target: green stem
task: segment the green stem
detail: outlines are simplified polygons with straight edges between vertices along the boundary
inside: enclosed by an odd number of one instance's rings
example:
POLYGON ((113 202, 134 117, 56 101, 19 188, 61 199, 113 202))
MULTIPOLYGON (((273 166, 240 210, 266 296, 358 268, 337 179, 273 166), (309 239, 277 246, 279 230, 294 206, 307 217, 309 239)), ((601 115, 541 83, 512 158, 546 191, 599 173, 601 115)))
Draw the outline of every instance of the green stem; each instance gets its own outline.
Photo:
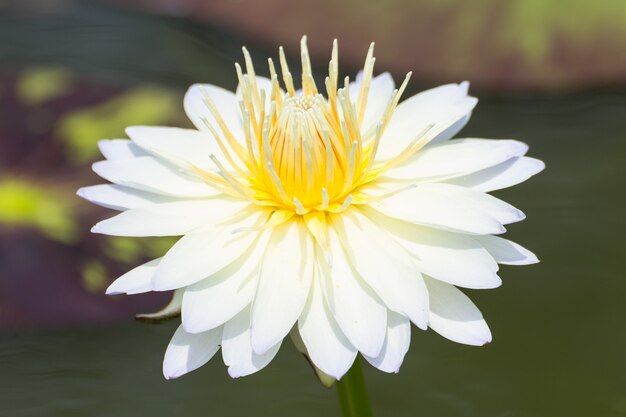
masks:
POLYGON ((372 413, 360 359, 361 358, 357 357, 349 371, 345 374, 341 380, 337 381, 337 390, 339 397, 340 405, 343 417, 372 417, 372 413))

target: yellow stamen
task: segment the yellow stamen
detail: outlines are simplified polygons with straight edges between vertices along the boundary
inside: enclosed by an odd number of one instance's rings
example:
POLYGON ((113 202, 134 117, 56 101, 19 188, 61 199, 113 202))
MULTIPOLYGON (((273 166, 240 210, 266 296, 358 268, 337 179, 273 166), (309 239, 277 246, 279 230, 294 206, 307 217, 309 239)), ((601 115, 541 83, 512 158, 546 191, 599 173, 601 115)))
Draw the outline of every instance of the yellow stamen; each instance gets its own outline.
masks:
POLYGON ((360 88, 356 109, 359 122, 359 127, 362 127, 363 120, 365 112, 369 94, 369 89, 374 67, 375 59, 373 56, 374 45, 373 41, 370 45, 365 62, 364 66, 363 77, 360 88))
POLYGON ((305 222, 321 245, 325 245, 325 237, 318 233, 326 220, 324 213, 338 213, 347 209, 352 204, 359 204, 371 198, 360 191, 364 185, 411 156, 429 140, 428 130, 420 133, 395 160, 376 162, 376 155, 382 138, 409 80, 410 72, 399 88, 393 92, 381 117, 367 133, 362 130, 370 94, 375 61, 373 42, 369 47, 365 61, 363 74, 358 91, 351 98, 349 77, 344 78, 343 86, 338 87, 338 43, 334 40, 325 84, 326 98, 319 93, 313 77, 306 36, 301 39, 302 92, 297 94, 283 48, 279 48, 279 59, 285 92, 281 89, 279 76, 272 60, 268 60, 271 85, 270 90, 261 90, 251 57, 247 49, 243 48, 246 73, 239 64, 235 65, 241 93, 240 103, 243 137, 236 139, 219 112, 218 106, 206 95, 205 102, 215 120, 215 127, 206 119, 207 126, 220 148, 229 167, 225 167, 215 156, 210 155, 217 168, 217 172, 206 172, 195 168, 200 177, 231 195, 240 195, 257 205, 274 207, 277 221, 294 215, 305 216, 305 222))
POLYGON ((289 70, 283 47, 281 46, 279 49, 279 55, 282 73, 284 82, 288 92, 290 96, 295 96, 295 89, 293 83, 293 79, 289 70))

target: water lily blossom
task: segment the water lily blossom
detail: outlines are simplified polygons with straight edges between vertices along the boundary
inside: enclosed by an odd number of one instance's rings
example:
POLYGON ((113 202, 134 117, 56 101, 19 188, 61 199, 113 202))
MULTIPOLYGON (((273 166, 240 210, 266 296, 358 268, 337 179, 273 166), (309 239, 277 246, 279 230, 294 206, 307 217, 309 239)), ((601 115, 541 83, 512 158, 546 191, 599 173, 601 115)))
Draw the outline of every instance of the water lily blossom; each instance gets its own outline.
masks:
POLYGON ((196 129, 165 127, 129 127, 126 132, 130 139, 101 140, 100 147, 106 159, 93 165, 94 172, 112 183, 81 188, 78 195, 96 204, 121 212, 95 225, 92 232, 120 236, 182 236, 163 257, 140 265, 113 282, 107 292, 112 295, 175 290, 168 314, 181 311, 181 322, 165 353, 163 371, 166 378, 176 378, 205 364, 220 350, 231 377, 245 376, 264 368, 276 355, 285 337, 290 335, 320 371, 338 380, 348 371, 358 353, 383 372, 397 372, 410 345, 411 323, 423 330, 429 328, 455 342, 479 346, 491 341, 491 333, 478 309, 459 288, 484 289, 499 287, 498 264, 523 265, 537 262, 537 257, 519 245, 496 235, 505 233, 505 225, 525 219, 521 211, 487 193, 517 184, 544 169, 542 161, 524 156, 529 147, 517 140, 451 139, 466 124, 478 100, 468 95, 468 83, 442 85, 401 101, 410 73, 397 89, 389 73, 374 76, 373 46, 369 49, 362 72, 354 80, 338 78, 338 44, 334 43, 325 84, 314 82, 305 37, 301 43, 302 88, 296 86, 282 49, 278 66, 269 59, 269 79, 256 75, 250 56, 244 47, 245 68, 235 65, 240 87, 234 93, 213 85, 192 85, 184 98, 184 109, 196 129))

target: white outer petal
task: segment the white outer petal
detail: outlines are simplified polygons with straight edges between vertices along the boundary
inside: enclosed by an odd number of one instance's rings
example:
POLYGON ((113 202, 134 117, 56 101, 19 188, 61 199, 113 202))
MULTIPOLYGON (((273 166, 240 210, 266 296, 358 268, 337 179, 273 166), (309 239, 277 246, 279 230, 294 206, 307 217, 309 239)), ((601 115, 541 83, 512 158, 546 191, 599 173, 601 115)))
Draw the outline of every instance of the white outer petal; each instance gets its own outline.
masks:
POLYGON ((439 180, 467 175, 502 163, 512 158, 524 155, 528 151, 528 146, 521 142, 513 140, 496 140, 467 138, 453 140, 425 148, 419 151, 408 161, 398 167, 385 172, 384 176, 396 179, 409 180, 439 180))
POLYGON ((425 330, 428 320, 428 295, 427 290, 414 258, 398 243, 389 236, 385 231, 356 209, 352 209, 331 217, 332 225, 340 240, 350 262, 358 273, 376 293, 389 309, 409 317, 419 327, 425 330))
POLYGON ((424 183, 398 193, 379 202, 371 204, 373 208, 390 217, 416 224, 464 233, 481 234, 498 234, 507 231, 497 217, 504 217, 509 220, 513 217, 519 220, 523 219, 523 214, 509 205, 485 194, 481 196, 472 193, 470 189, 441 183, 424 183), (507 209, 509 216, 503 216, 507 209))
POLYGON ((129 140, 127 139, 106 139, 98 141, 98 146, 103 156, 108 160, 121 160, 132 159, 141 156, 147 156, 147 153, 129 140))
POLYGON ((468 188, 449 184, 440 183, 436 184, 429 184, 439 192, 455 197, 461 204, 470 206, 491 216, 499 222, 504 225, 521 221, 525 219, 525 213, 506 202, 486 193, 468 188))
POLYGON ((262 263, 257 290, 252 307, 252 344, 254 351, 260 354, 264 353, 286 336, 300 315, 307 299, 314 270, 315 259, 312 239, 303 223, 299 220, 293 220, 276 227, 273 231, 262 263))
POLYGON ((247 201, 235 199, 226 196, 218 198, 170 202, 131 209, 98 223, 92 228, 92 232, 120 236, 176 236, 188 233, 202 226, 213 225, 238 212, 248 205, 247 201))
POLYGON ((495 236, 474 236, 473 238, 481 244, 491 255, 497 263, 511 265, 525 265, 538 263, 539 261, 536 255, 527 249, 512 241, 495 236))
POLYGON ((452 284, 468 288, 494 288, 501 285, 501 279, 497 276, 498 266, 488 251, 471 236, 420 226, 397 220, 375 213, 369 213, 377 224, 382 226, 404 247, 419 260, 419 267, 422 273, 452 284))
POLYGON ((176 201, 175 198, 134 189, 114 184, 101 184, 93 186, 83 187, 77 191, 77 195, 82 198, 100 206, 120 211, 168 202, 176 201))
POLYGON ((492 338, 490 330, 478 309, 469 298, 454 286, 425 276, 425 280, 430 294, 430 319, 429 326, 438 333, 448 339, 463 344, 479 346, 491 342, 492 338))
POLYGON ((446 141, 454 137, 468 122, 471 116, 473 108, 477 104, 478 100, 474 98, 471 99, 476 100, 467 104, 470 110, 463 117, 456 119, 455 116, 452 120, 456 120, 446 128, 443 129, 436 134, 425 146, 426 147, 433 146, 446 141))
POLYGON ((215 104, 230 133, 241 143, 244 143, 243 125, 241 121, 239 104, 234 93, 223 88, 208 84, 194 84, 188 90, 184 98, 184 108, 187 115, 198 130, 203 131, 209 131, 204 121, 207 120, 223 138, 223 133, 206 103, 205 99, 205 95, 209 97, 215 104))
POLYGON ((163 365, 163 374, 166 379, 173 379, 179 377, 196 369, 208 362, 215 354, 219 349, 219 345, 221 341, 222 331, 221 327, 204 333, 196 334, 192 334, 186 333, 181 325, 177 329, 168 346, 165 355, 163 365))
POLYGON ((307 354, 317 368, 336 379, 340 379, 350 368, 356 357, 358 351, 350 342, 334 319, 324 299, 321 280, 324 279, 317 270, 312 284, 308 301, 298 321, 298 330, 306 349, 307 354))
POLYGON ((390 311, 388 313, 388 325, 386 335, 385 343, 380 353, 377 357, 369 357, 364 355, 365 359, 373 366, 382 371, 390 373, 395 373, 399 372, 401 366, 405 356, 409 349, 411 334, 410 322, 406 317, 390 311))
POLYGON ((162 259, 158 258, 150 261, 135 268, 126 273, 117 279, 107 288, 106 293, 108 295, 127 294, 129 295, 148 292, 152 290, 151 282, 157 267, 162 259))
POLYGON ((189 286, 215 273, 231 263, 245 253, 260 233, 256 231, 245 231, 234 233, 237 229, 261 225, 267 218, 267 213, 263 211, 254 211, 229 224, 199 229, 182 237, 167 253, 164 257, 156 272, 152 283, 154 291, 164 291, 189 286))
POLYGON ((249 249, 236 260, 207 278, 186 288, 183 300, 182 320, 185 330, 191 333, 197 333, 212 329, 224 323, 229 320, 250 304, 257 288, 258 277, 263 254, 266 248, 269 232, 263 232, 249 249))
POLYGON ((465 176, 455 178, 445 181, 449 183, 471 188, 480 191, 489 192, 513 186, 525 181, 545 168, 545 164, 540 160, 528 157, 522 157, 520 158, 513 158, 510 160, 493 167, 465 176))
POLYGON ((217 190, 198 178, 185 173, 170 164, 158 160, 151 156, 142 156, 132 159, 99 161, 92 165, 94 172, 103 178, 114 183, 132 188, 164 195, 183 197, 205 197, 220 194, 217 190))
POLYGON ((270 363, 277 353, 281 345, 282 339, 263 354, 259 355, 252 348, 251 342, 250 321, 250 307, 247 307, 224 325, 222 340, 222 354, 224 362, 228 367, 228 373, 233 379, 252 374, 262 369, 270 363))
POLYGON ((363 185, 358 191, 358 195, 364 196, 366 200, 374 201, 389 197, 390 196, 416 186, 413 182, 409 183, 405 181, 396 180, 380 177, 373 180, 373 181, 363 185))
POLYGON ((415 138, 426 131, 423 137, 432 142, 447 140, 455 135, 463 126, 467 122, 468 116, 477 103, 476 99, 467 95, 468 84, 464 82, 460 84, 449 84, 419 93, 400 103, 394 112, 388 126, 382 136, 377 155, 378 160, 388 160, 400 155, 415 138))
POLYGON ((164 159, 176 165, 183 166, 190 164, 206 170, 215 170, 218 169, 209 156, 214 155, 223 163, 227 163, 218 144, 210 133, 193 129, 186 129, 170 127, 134 126, 126 129, 126 133, 139 147, 164 159))
POLYGON ((385 337, 387 321, 387 309, 375 292, 369 287, 351 266, 342 247, 336 232, 332 227, 328 229, 329 248, 332 258, 332 264, 329 268, 324 262, 320 264, 322 286, 328 306, 340 328, 353 346, 363 353, 372 356, 377 356, 382 348, 385 337))

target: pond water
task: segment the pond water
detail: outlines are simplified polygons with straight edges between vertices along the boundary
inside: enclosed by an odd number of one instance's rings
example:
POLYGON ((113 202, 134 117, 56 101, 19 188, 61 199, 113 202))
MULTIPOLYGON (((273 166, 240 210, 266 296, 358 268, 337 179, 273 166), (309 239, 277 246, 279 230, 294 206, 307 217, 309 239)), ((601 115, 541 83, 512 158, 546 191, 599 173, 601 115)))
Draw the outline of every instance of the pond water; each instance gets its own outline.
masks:
MULTIPOLYGON (((545 161, 548 169, 527 183, 495 194, 525 211, 528 220, 510 227, 508 237, 532 249, 542 261, 536 266, 500 268, 504 286, 491 291, 471 291, 471 296, 490 323, 494 342, 481 348, 456 345, 431 332, 413 331, 411 348, 399 375, 388 375, 364 366, 376 416, 483 417, 626 416, 626 314, 624 266, 626 221, 626 93, 601 92, 564 97, 534 97, 482 98, 463 136, 521 139, 530 145, 530 155, 545 161)), ((339 416, 336 391, 322 388, 305 362, 290 344, 286 342, 277 357, 263 372, 240 380, 231 380, 218 357, 199 370, 176 381, 164 381, 161 372, 162 355, 176 324, 144 325, 129 319, 116 325, 39 330, 5 331, 0 334, 0 415, 14 417, 57 416, 273 416, 339 416)), ((220 32, 176 21, 147 18, 96 7, 81 6, 59 17, 4 15, 0 18, 0 52, 15 65, 42 63, 71 66, 74 70, 99 77, 135 82, 142 78, 180 88, 195 81, 221 82, 231 76, 231 63, 238 54, 239 43, 220 32), (8 45, 9 31, 16 43, 8 45), (166 49, 152 55, 145 51, 156 50, 166 49)))

